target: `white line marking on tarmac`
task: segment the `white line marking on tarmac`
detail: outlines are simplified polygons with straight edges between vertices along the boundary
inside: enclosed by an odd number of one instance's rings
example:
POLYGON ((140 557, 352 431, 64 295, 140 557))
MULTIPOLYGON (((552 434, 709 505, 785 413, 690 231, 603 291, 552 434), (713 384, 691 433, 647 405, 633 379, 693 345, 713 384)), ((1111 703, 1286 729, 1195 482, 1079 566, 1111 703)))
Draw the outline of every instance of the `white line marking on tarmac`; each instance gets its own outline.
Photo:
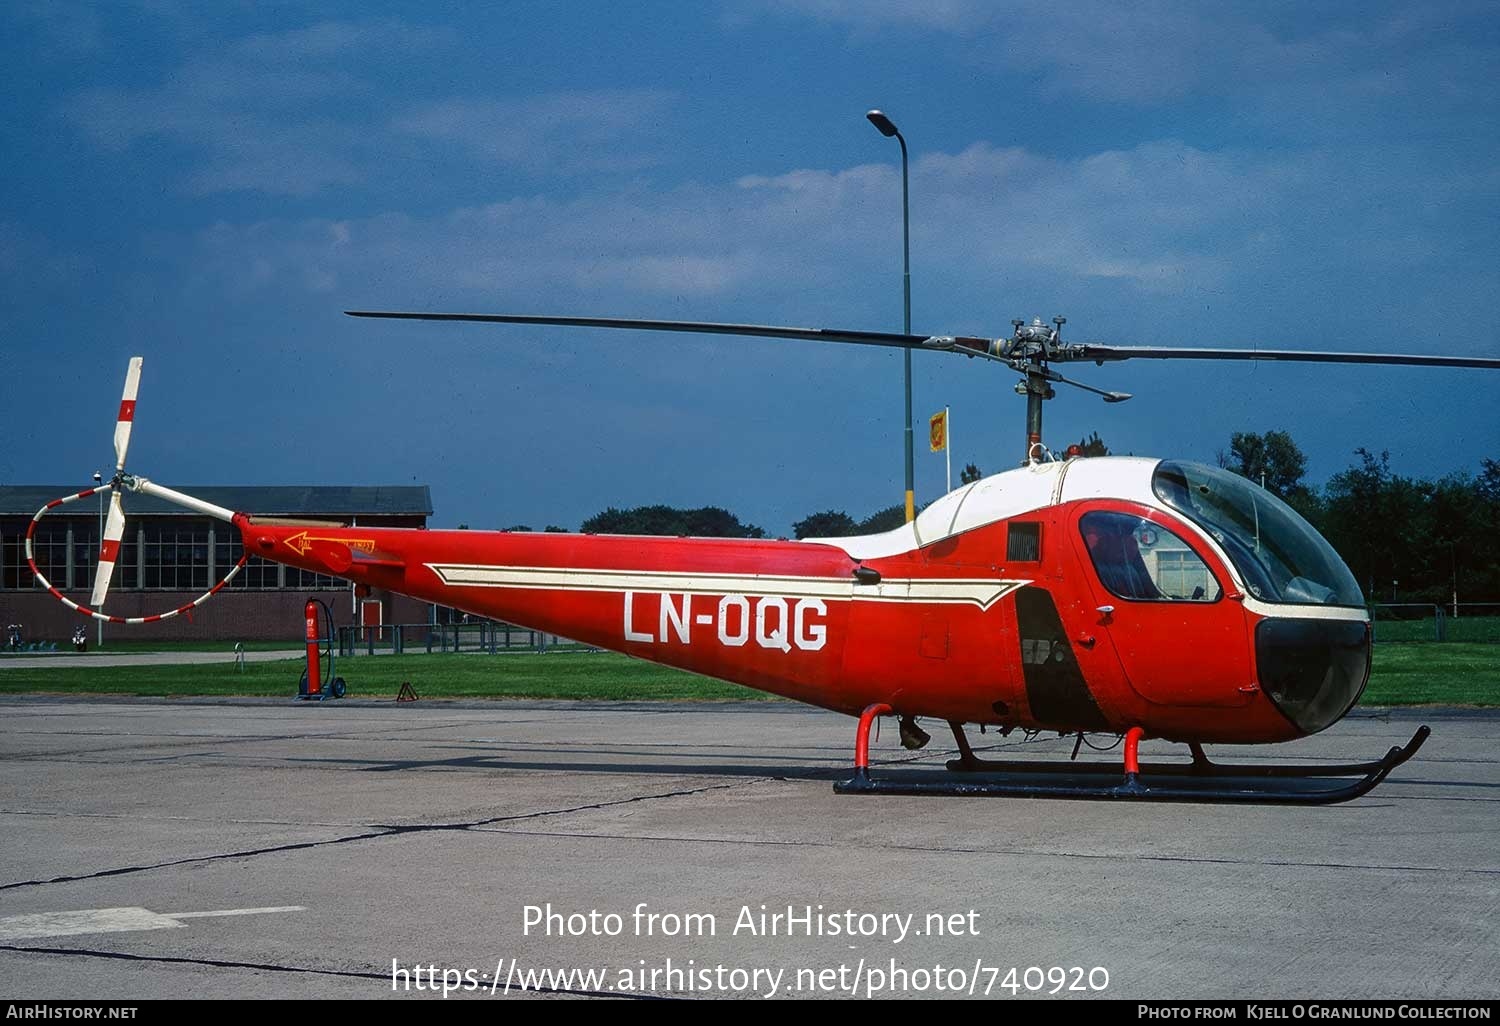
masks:
POLYGON ((185 925, 173 919, 139 907, 112 908, 44 913, 7 917, 0 920, 0 940, 8 941, 25 938, 176 928, 185 925))
POLYGON ((236 916, 304 911, 306 907, 298 906, 243 908, 238 909, 211 911, 165 913, 169 918, 182 919, 236 916))
POLYGON ((182 919, 249 915, 306 910, 302 905, 161 914, 139 907, 124 907, 29 914, 0 918, 0 941, 86 934, 181 928, 186 926, 182 919))

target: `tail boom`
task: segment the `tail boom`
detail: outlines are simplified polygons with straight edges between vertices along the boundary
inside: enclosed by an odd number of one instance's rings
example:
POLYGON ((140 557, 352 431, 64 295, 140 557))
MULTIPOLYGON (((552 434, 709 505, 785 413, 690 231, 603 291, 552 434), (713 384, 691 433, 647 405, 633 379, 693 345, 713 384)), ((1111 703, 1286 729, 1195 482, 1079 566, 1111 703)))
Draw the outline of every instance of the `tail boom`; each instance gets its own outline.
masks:
POLYGON ((550 534, 283 526, 247 518, 240 523, 247 552, 308 570, 403 594, 854 715, 875 698, 931 715, 993 720, 995 695, 1010 693, 1013 683, 998 647, 1005 631, 1000 599, 1024 583, 959 575, 963 569, 937 566, 910 554, 865 565, 834 545, 805 542, 550 534), (948 651, 948 623, 989 642, 948 651), (942 677, 944 688, 924 686, 942 677))

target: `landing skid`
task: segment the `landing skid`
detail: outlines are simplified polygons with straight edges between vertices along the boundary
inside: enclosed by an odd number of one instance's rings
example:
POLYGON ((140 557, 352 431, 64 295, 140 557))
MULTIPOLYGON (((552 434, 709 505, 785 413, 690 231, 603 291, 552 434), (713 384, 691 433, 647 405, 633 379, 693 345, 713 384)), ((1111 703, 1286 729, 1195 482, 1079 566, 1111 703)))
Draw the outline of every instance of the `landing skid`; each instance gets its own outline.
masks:
POLYGON ((898 779, 871 777, 868 762, 868 735, 875 718, 892 710, 879 703, 863 711, 857 736, 855 773, 851 779, 834 784, 838 794, 861 794, 1022 797, 1156 801, 1319 805, 1346 801, 1365 795, 1416 753, 1430 734, 1430 728, 1421 725, 1405 746, 1391 748, 1382 759, 1363 763, 1324 765, 1223 765, 1207 759, 1200 746, 1192 744, 1193 762, 1139 764, 1136 752, 1145 732, 1135 727, 1126 733, 1123 767, 1098 763, 982 760, 975 756, 959 724, 952 724, 961 757, 946 764, 950 771, 977 775, 973 780, 905 773, 898 779))

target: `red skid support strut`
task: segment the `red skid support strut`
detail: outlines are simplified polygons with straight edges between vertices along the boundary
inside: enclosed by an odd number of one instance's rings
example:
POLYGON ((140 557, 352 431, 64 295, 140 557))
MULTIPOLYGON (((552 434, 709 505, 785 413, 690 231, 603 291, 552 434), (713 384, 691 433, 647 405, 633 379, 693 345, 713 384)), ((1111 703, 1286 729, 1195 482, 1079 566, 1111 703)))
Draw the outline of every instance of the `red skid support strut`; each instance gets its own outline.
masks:
POLYGON ((873 703, 865 708, 861 714, 857 730, 854 775, 856 780, 868 780, 869 742, 870 731, 877 717, 892 713, 892 707, 884 703, 873 703))
POLYGON ((1145 731, 1140 727, 1136 726, 1128 729, 1125 735, 1123 756, 1125 773, 1123 787, 1127 790, 1133 790, 1139 787, 1138 776, 1140 771, 1138 757, 1139 744, 1145 737, 1145 731))

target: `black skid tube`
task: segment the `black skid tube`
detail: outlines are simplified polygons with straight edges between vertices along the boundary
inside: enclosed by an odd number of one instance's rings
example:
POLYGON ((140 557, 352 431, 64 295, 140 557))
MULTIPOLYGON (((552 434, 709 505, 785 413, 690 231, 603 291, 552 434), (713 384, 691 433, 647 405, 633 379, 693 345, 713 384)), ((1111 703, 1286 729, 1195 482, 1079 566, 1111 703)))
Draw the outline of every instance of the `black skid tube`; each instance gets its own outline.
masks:
MULTIPOLYGON (((1335 764, 1219 764, 1205 758, 1188 763, 1141 763, 1140 773, 1155 776, 1227 777, 1330 777, 1363 776, 1381 768, 1394 769, 1409 760, 1422 746, 1430 735, 1430 727, 1424 725, 1419 727, 1407 745, 1393 749, 1383 759, 1359 763, 1335 764)), ((981 759, 965 753, 969 757, 950 760, 946 764, 948 771, 969 773, 1089 773, 1116 772, 1115 767, 1104 764, 1048 761, 1014 761, 981 759)))
POLYGON ((1431 733, 1424 724, 1405 746, 1391 748, 1382 759, 1366 763, 1322 766, 1219 766, 1205 761, 1192 764, 1141 765, 1139 773, 1122 774, 1120 767, 1097 763, 1025 762, 968 766, 971 771, 985 773, 985 779, 922 778, 909 774, 896 778, 873 778, 866 767, 857 766, 853 778, 834 784, 835 793, 972 797, 1019 797, 1069 799, 1109 799, 1143 801, 1314 805, 1338 803, 1360 797, 1382 782, 1393 769, 1410 759, 1431 733), (1314 778, 1357 776, 1354 780, 1314 784, 1314 778), (1158 784, 1151 779, 1164 776, 1174 779, 1158 784))

